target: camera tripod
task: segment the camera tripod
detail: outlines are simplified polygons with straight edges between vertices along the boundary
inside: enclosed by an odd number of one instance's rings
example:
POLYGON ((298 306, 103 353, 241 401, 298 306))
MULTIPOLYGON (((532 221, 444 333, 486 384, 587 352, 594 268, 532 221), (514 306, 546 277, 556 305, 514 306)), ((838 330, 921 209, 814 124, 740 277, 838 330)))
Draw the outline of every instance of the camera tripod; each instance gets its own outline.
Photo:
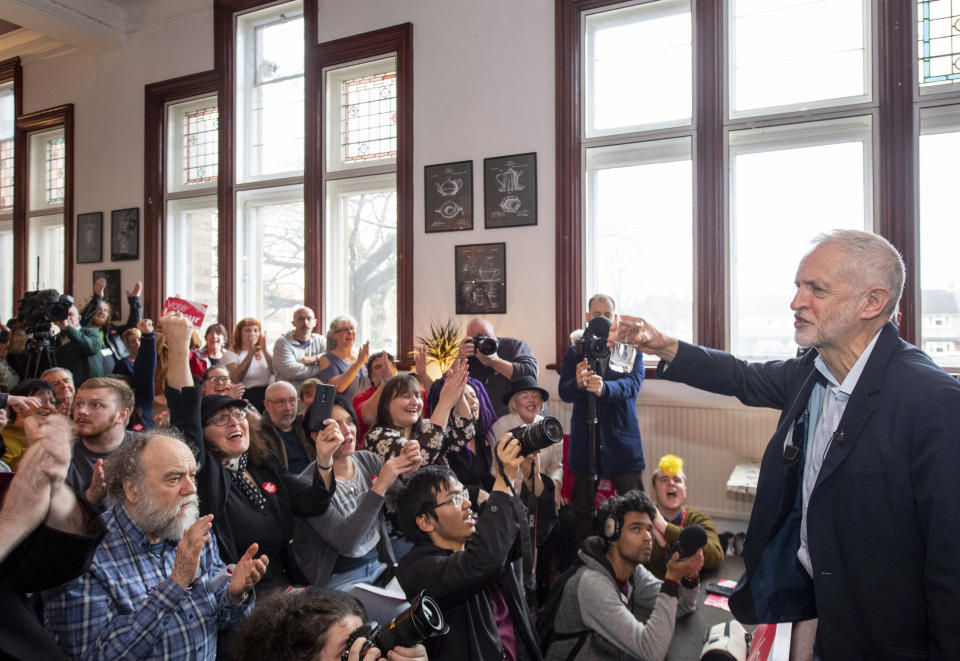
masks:
POLYGON ((36 333, 28 340, 24 351, 27 355, 27 361, 24 373, 24 379, 40 378, 40 375, 47 369, 56 366, 53 354, 53 350, 48 332, 36 333))

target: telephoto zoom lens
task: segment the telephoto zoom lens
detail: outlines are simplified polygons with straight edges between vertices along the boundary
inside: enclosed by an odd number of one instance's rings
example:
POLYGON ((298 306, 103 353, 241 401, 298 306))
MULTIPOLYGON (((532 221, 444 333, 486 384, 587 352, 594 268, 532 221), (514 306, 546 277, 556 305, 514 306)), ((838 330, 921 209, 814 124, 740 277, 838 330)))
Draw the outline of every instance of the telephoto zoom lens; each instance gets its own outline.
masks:
POLYGON ((520 455, 525 456, 549 447, 563 440, 563 429, 559 420, 551 416, 545 416, 540 420, 528 425, 523 425, 513 428, 509 432, 520 441, 521 448, 520 455))
POLYGON ((380 629, 374 637, 375 645, 384 654, 398 646, 409 647, 416 645, 430 638, 446 634, 450 628, 445 624, 440 608, 434 600, 421 591, 408 609, 399 615, 386 626, 380 629))

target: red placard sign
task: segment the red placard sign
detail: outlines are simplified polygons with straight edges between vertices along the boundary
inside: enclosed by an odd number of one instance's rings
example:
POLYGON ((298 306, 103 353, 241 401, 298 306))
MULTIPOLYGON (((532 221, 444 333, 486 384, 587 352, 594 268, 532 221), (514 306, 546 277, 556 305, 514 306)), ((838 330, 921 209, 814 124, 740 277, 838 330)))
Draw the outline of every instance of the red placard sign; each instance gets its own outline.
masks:
POLYGON ((192 302, 176 297, 168 297, 164 303, 161 314, 161 318, 171 313, 181 313, 190 320, 195 328, 200 329, 202 325, 207 307, 205 304, 192 302))

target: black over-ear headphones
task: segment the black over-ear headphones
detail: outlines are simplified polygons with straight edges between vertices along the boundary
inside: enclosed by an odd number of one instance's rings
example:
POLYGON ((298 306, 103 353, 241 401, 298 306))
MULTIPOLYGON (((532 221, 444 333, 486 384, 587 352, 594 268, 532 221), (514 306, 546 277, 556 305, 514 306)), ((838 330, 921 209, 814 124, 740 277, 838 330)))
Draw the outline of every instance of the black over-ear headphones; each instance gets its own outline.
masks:
POLYGON ((617 541, 621 533, 622 524, 619 518, 613 514, 609 514, 606 519, 602 531, 604 538, 609 542, 617 541))

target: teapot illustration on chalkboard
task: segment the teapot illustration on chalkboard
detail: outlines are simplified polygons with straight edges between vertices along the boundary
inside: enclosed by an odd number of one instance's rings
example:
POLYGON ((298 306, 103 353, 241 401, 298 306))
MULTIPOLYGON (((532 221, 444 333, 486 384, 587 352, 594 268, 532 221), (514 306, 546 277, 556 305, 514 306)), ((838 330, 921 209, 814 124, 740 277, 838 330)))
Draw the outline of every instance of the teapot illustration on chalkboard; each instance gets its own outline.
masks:
POLYGON ((454 179, 448 176, 443 182, 435 182, 435 186, 437 191, 441 196, 448 197, 456 195, 461 189, 463 185, 463 182, 461 178, 454 179))

